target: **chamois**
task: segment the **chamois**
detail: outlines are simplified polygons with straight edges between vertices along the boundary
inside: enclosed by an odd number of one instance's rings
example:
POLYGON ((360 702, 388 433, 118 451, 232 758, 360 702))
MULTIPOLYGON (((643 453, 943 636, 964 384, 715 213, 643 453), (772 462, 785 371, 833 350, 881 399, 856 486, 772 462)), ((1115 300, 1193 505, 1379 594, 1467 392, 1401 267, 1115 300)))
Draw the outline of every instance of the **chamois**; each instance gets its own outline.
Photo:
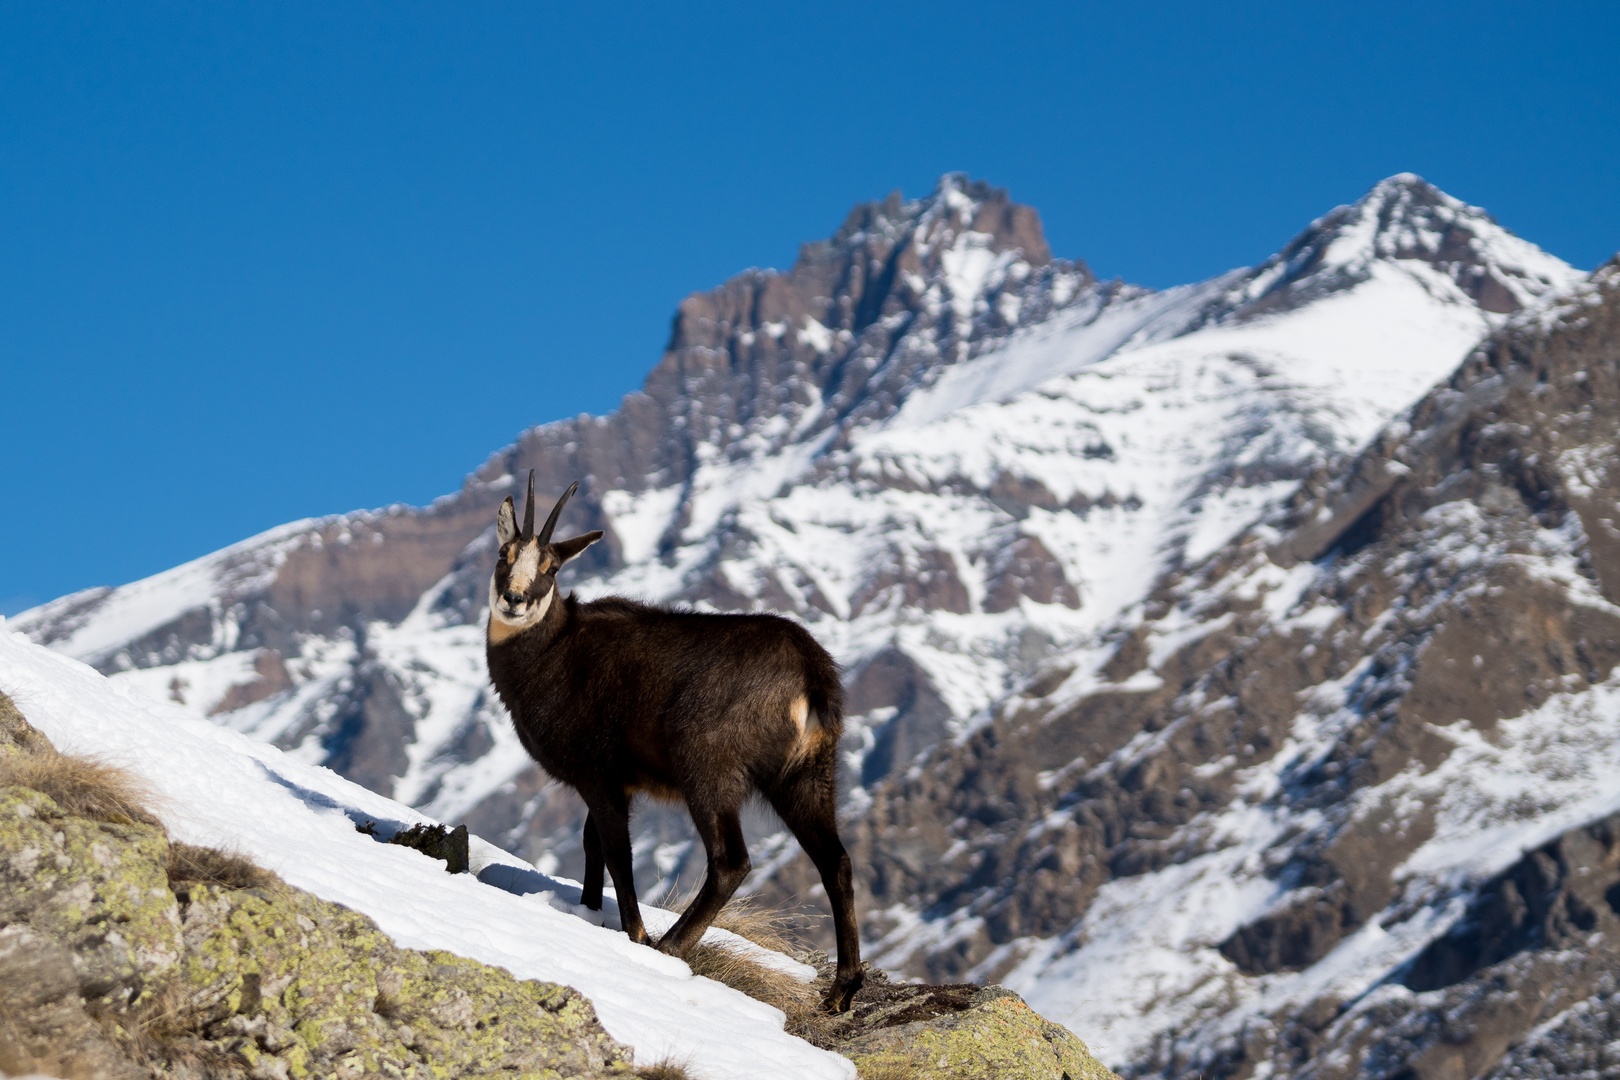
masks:
POLYGON ((835 772, 842 721, 842 690, 836 663, 803 627, 774 615, 677 612, 614 596, 583 603, 558 596, 556 572, 603 535, 599 530, 552 544, 552 530, 577 481, 556 502, 539 536, 534 534, 534 474, 531 469, 522 531, 509 495, 497 511, 498 556, 490 587, 486 650, 489 674, 526 750, 551 776, 579 791, 588 809, 583 836, 586 864, 582 902, 594 911, 601 908, 604 864, 616 889, 623 930, 637 943, 651 944, 639 913, 632 874, 628 808, 635 793, 685 803, 708 856, 707 874, 698 894, 656 947, 682 957, 699 939, 751 869, 738 813, 753 792, 764 797, 795 835, 822 877, 834 918, 839 963, 823 1007, 843 1013, 862 982, 850 860, 837 834, 835 772))

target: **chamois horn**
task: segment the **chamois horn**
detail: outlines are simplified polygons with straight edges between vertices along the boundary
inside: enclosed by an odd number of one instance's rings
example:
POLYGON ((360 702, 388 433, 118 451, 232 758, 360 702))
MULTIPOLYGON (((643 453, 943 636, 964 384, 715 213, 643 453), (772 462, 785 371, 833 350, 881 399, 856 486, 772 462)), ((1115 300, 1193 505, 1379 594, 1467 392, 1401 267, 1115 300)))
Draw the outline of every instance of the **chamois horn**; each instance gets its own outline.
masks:
POLYGON ((525 514, 521 538, 525 540, 531 539, 534 534, 534 492, 535 470, 530 469, 525 514))
POLYGON ((543 545, 549 543, 553 530, 564 505, 577 490, 579 482, 575 480, 557 501, 545 523, 538 541, 543 545))

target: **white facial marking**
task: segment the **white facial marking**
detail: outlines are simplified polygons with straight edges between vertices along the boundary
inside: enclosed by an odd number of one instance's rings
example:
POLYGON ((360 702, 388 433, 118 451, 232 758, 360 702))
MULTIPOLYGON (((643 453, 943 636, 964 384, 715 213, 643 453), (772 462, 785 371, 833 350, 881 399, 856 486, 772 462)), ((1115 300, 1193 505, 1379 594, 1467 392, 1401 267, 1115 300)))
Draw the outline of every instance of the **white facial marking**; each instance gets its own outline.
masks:
POLYGON ((508 587, 510 591, 526 592, 539 574, 540 551, 539 544, 531 541, 521 547, 508 579, 508 587))

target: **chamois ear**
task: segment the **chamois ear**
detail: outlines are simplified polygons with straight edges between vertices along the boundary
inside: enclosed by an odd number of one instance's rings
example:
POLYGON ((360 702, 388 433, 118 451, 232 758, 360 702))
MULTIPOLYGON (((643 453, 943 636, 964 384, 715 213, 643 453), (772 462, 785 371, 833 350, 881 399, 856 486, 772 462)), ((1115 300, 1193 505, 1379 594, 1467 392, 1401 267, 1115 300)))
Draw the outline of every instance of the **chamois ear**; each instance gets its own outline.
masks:
POLYGON ((518 531, 516 522, 514 501, 511 496, 507 496, 500 505, 497 515, 497 533, 498 543, 503 547, 518 537, 518 531))
POLYGON ((598 530, 550 545, 558 560, 559 567, 581 554, 586 548, 600 539, 605 534, 598 530))

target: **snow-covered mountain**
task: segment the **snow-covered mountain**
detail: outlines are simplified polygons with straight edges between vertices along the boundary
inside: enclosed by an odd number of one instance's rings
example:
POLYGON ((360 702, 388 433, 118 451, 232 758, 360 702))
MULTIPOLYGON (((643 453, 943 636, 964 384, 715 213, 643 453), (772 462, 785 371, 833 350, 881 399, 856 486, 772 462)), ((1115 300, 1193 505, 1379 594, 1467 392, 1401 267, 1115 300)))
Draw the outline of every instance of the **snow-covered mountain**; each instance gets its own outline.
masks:
POLYGON ((855 829, 879 963, 904 971, 1005 981, 1049 1015, 1084 1023, 1107 1058, 1139 1075, 1352 1077, 1595 1076, 1611 1074, 1620 1003, 1620 480, 1620 259, 1553 304, 1521 313, 1349 462, 1316 471, 1288 500, 1211 556, 1163 574, 1098 651, 1079 650, 1004 705, 972 738, 939 747, 879 790, 855 829))
MULTIPOLYGON (((1255 600, 1242 634, 1325 631, 1329 623, 1291 623, 1294 599, 1340 536, 1299 509, 1509 319, 1575 287, 1582 275, 1414 176, 1396 176, 1318 220, 1262 265, 1161 292, 1095 279, 1083 264, 1051 259, 1034 211, 954 174, 925 199, 859 206, 830 240, 806 246, 790 272, 751 271, 681 304, 665 357, 617 413, 538 426, 486 462, 459 492, 423 510, 400 508, 292 524, 140 583, 62 598, 9 623, 129 685, 334 769, 440 819, 461 821, 547 868, 573 868, 581 810, 529 765, 485 680, 481 625, 495 504, 531 466, 549 492, 584 479, 560 529, 603 528, 608 539, 572 581, 583 595, 617 592, 724 608, 765 607, 801 617, 848 667, 850 806, 870 921, 888 965, 922 973, 1006 976, 1057 1018, 1100 997, 1125 1003, 1110 1024, 1112 1064, 1152 1070, 1199 1057, 1160 1041, 1196 1018, 1205 1050, 1225 1037, 1222 1017, 1269 1017, 1264 980, 1174 909, 1163 914, 1176 929, 1149 941, 1136 931, 1150 898, 1114 889, 1116 878, 1187 901, 1192 884, 1248 882, 1243 900, 1206 907, 1251 915, 1278 884, 1262 872, 1279 836, 1306 836, 1312 821, 1260 805, 1273 794, 1261 766, 1248 818, 1234 781, 1171 827, 1153 798, 1181 806, 1181 789, 1138 778, 1099 820, 1107 845, 1046 848, 1079 783, 1159 745, 1178 767, 1234 776, 1229 747, 1169 744, 1158 733, 1193 713, 1164 664, 1197 678, 1226 657, 1187 581, 1255 600), (1143 950, 1141 991, 1096 996, 1074 973, 1087 941, 1119 941, 1111 973, 1143 950), (1192 869, 1196 814, 1206 813, 1211 851, 1253 846, 1253 871, 1192 869), (1152 856, 1113 854, 1124 838, 1161 844, 1152 856)), ((656 811, 640 818, 637 861, 647 881, 691 871, 694 855, 679 817, 656 811)), ((790 844, 758 821, 759 890, 814 895, 790 844)), ((1288 769, 1281 728, 1255 752, 1288 769)))

